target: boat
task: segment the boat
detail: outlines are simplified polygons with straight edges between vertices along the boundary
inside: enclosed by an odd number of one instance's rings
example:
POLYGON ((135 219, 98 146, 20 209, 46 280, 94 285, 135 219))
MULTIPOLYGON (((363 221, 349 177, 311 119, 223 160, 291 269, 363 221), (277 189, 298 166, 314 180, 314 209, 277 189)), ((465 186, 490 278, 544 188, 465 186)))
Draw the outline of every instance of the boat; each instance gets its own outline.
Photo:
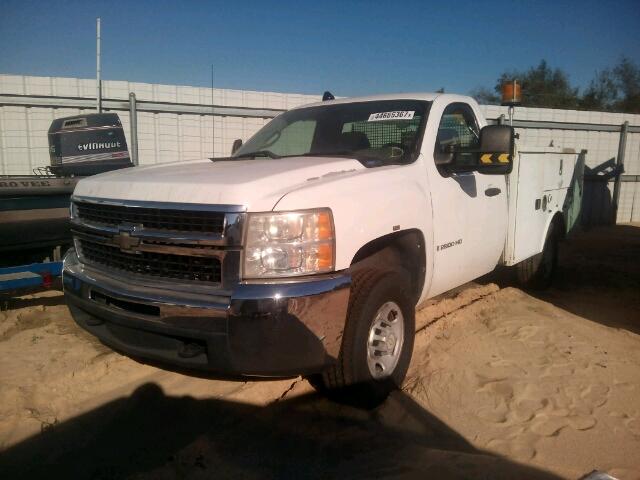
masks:
POLYGON ((122 126, 117 113, 98 113, 55 119, 48 130, 50 165, 35 169, 32 175, 10 176, 0 176, 0 266, 10 266, 39 261, 47 257, 55 259, 72 243, 69 225, 69 212, 70 198, 77 182, 84 177, 116 169, 132 167, 122 126))

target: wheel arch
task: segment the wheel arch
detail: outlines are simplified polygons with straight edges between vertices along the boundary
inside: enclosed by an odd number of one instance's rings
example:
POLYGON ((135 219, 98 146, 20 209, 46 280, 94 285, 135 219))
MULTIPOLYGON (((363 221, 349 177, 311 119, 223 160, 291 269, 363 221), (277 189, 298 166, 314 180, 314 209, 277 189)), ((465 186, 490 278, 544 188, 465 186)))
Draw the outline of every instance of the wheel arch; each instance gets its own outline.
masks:
POLYGON ((545 243, 549 230, 553 224, 556 229, 556 233, 558 236, 558 240, 564 240, 566 236, 566 222, 563 214, 561 211, 557 211, 553 214, 548 217, 547 223, 542 236, 541 237, 541 241, 539 249, 539 253, 543 251, 545 243))
POLYGON ((543 240, 543 245, 550 227, 552 225, 556 228, 556 232, 559 240, 563 240, 565 238, 566 230, 566 224, 565 220, 564 215, 561 211, 557 211, 552 215, 551 215, 544 233, 543 240))
POLYGON ((426 275, 426 253, 424 233, 418 229, 409 229, 385 235, 372 240, 360 247, 352 259, 350 268, 355 269, 384 265, 398 265, 410 273, 411 279, 411 287, 413 296, 416 302, 423 291, 426 275))
POLYGON ((562 240, 566 237, 566 220, 564 214, 559 211, 554 214, 552 221, 553 224, 558 227, 559 239, 562 240))

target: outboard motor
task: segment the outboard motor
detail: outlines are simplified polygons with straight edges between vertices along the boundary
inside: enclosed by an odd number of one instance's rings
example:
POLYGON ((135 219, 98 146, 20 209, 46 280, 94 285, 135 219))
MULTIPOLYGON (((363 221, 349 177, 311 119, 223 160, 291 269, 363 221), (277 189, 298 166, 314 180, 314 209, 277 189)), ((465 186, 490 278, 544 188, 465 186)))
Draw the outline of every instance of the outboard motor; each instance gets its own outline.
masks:
POLYGON ((53 121, 48 131, 49 148, 52 174, 63 176, 88 176, 112 170, 133 166, 129 154, 123 128, 117 113, 96 113, 56 119, 53 121))

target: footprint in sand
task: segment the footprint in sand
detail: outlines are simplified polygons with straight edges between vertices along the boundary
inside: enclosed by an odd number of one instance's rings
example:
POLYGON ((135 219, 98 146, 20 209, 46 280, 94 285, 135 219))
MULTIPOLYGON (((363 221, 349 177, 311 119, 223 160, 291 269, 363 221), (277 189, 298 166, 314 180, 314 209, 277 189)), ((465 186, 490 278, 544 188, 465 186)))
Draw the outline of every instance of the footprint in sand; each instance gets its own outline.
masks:
POLYGON ((558 416, 550 416, 543 414, 536 417, 531 424, 531 431, 543 437, 549 437, 557 435, 560 431, 568 425, 568 421, 566 417, 558 416))
POLYGON ((502 359, 494 360, 487 363, 486 366, 491 371, 495 372, 496 370, 500 372, 501 376, 506 377, 512 377, 523 373, 523 368, 520 366, 509 361, 502 359))
POLYGON ((640 437, 640 419, 636 418, 629 418, 624 421, 625 426, 634 436, 636 436, 640 437))
POLYGON ((576 415, 578 416, 571 416, 567 418, 569 424, 573 429, 578 430, 588 430, 594 427, 598 423, 594 417, 576 415))
MULTIPOLYGON (((567 394, 565 390, 560 387, 553 396, 553 404, 555 412, 557 416, 559 411, 566 412, 562 414, 567 416, 571 413, 571 414, 575 415, 574 409, 576 405, 574 398, 567 394)), ((587 414, 591 414, 590 410, 587 414)))
POLYGON ((487 393, 493 396, 501 398, 506 400, 510 400, 513 396, 513 388, 509 381, 494 381, 485 383, 482 387, 477 390, 478 393, 487 393))
POLYGON ((496 336, 501 337, 513 338, 517 333, 522 324, 518 321, 497 321, 486 324, 491 334, 496 336))
POLYGON ((478 408, 476 412, 477 417, 485 421, 493 423, 506 423, 507 417, 509 410, 506 403, 503 401, 498 403, 498 405, 489 405, 478 408))
POLYGON ((574 375, 576 370, 574 365, 571 363, 565 363, 563 364, 556 364, 550 365, 543 369, 541 377, 546 377, 567 376, 574 375))
POLYGON ((613 386, 616 388, 622 389, 626 392, 631 392, 635 390, 636 389, 636 385, 632 383, 624 382, 615 382, 613 386))
POLYGON ((537 412, 544 409, 548 401, 543 399, 540 400, 536 399, 524 399, 516 401, 511 413, 513 420, 519 423, 527 422, 533 418, 537 412))
POLYGON ((494 423, 502 423, 506 422, 511 410, 510 405, 512 399, 514 395, 513 386, 507 381, 490 381, 484 383, 481 387, 476 390, 477 407, 476 415, 483 420, 494 423))
MULTIPOLYGON (((538 335, 541 330, 539 326, 535 325, 526 325, 521 327, 516 331, 514 335, 514 339, 517 340, 524 341, 532 339, 538 335)), ((539 338, 535 339, 540 341, 544 339, 539 338)))
POLYGON ((608 416, 620 419, 622 423, 631 434, 635 436, 640 437, 640 419, 635 416, 631 416, 626 413, 622 412, 614 411, 610 411, 608 416))
POLYGON ((581 399, 590 405, 594 407, 598 407, 604 405, 608 401, 609 397, 610 388, 602 384, 595 384, 589 386, 582 390, 580 394, 581 399))
POLYGON ((571 416, 590 416, 594 413, 594 408, 582 402, 572 405, 571 410, 571 416))
POLYGON ((487 441, 486 447, 503 455, 515 458, 521 461, 527 461, 532 459, 536 455, 536 451, 533 445, 533 442, 526 438, 518 436, 520 437, 504 440, 506 439, 494 439, 487 441))
POLYGON ((496 360, 477 366, 475 369, 475 374, 478 379, 477 383, 481 386, 491 382, 501 381, 510 378, 521 376, 524 371, 522 368, 510 362, 503 360, 496 360))

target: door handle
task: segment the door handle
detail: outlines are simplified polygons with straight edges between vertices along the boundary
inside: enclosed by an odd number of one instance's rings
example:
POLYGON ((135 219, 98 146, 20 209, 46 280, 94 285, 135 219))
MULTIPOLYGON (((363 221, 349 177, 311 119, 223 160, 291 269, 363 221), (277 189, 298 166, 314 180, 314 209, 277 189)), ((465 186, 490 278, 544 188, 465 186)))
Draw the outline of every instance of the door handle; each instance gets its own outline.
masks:
POLYGON ((501 189, 499 188, 493 187, 491 188, 487 188, 485 191, 485 195, 490 197, 495 196, 501 193, 501 189))

